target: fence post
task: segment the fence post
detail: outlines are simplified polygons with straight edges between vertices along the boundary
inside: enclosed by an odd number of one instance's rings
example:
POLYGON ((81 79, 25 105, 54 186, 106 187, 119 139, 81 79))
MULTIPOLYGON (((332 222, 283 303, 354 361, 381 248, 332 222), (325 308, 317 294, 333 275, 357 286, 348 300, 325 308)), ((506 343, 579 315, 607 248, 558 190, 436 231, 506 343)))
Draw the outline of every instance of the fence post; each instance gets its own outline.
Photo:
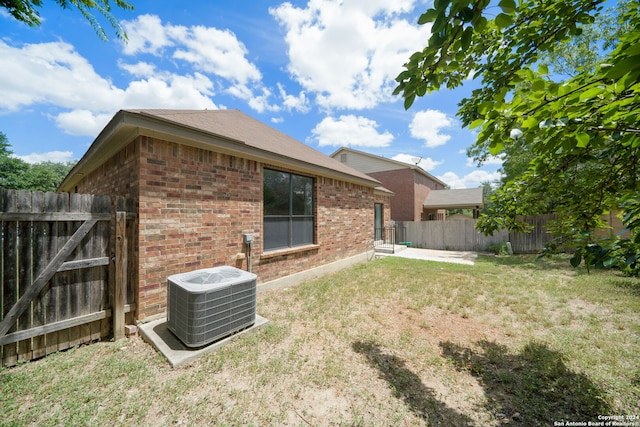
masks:
POLYGON ((116 211, 116 236, 115 259, 115 279, 114 302, 112 314, 113 316, 113 326, 114 340, 118 340, 124 338, 125 318, 125 311, 124 313, 127 273, 127 250, 126 227, 126 212, 116 211))

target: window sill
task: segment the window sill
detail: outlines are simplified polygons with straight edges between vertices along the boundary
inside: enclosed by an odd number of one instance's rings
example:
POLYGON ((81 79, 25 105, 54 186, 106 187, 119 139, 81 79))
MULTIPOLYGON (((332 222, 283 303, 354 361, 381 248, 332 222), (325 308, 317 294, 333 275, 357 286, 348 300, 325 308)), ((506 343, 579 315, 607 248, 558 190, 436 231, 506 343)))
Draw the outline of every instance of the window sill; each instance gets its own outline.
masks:
POLYGON ((312 245, 308 245, 291 248, 282 249, 269 251, 262 253, 260 257, 261 259, 265 259, 277 257, 296 253, 305 252, 311 251, 319 249, 320 245, 313 244, 312 245))

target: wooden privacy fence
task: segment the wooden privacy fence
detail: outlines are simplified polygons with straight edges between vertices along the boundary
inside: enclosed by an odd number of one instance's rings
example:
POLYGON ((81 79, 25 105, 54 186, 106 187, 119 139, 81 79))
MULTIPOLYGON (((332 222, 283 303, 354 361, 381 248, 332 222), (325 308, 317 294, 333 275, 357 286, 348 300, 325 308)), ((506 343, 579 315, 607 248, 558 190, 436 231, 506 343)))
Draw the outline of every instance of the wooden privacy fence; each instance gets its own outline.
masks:
POLYGON ((416 247, 441 250, 485 251, 490 244, 510 242, 514 253, 536 253, 542 250, 551 237, 546 231, 546 223, 553 217, 549 215, 539 215, 541 216, 524 217, 525 221, 533 225, 534 229, 529 233, 518 233, 502 230, 497 232, 492 236, 487 236, 476 230, 476 219, 461 219, 442 221, 401 222, 406 228, 406 238, 416 247))
POLYGON ((475 228, 476 220, 472 219, 461 219, 463 220, 402 222, 406 229, 406 239, 415 247, 430 249, 445 250, 476 251, 484 251, 490 243, 502 243, 508 241, 508 232, 502 231, 491 236, 485 236, 475 228))
POLYGON ((533 226, 532 230, 526 233, 516 232, 510 232, 509 237, 514 253, 522 254, 531 253, 538 253, 542 251, 545 245, 551 241, 552 237, 547 231, 546 227, 548 222, 558 217, 556 215, 549 214, 545 215, 531 215, 522 217, 523 222, 527 223, 533 226))
POLYGON ((60 193, 46 193, 0 189, 0 244, 2 251, 0 262, 0 366, 12 366, 19 361, 34 359, 87 342, 113 335, 117 339, 124 334, 124 313, 132 309, 132 305, 126 305, 127 253, 127 224, 125 212, 112 213, 111 197, 60 193))

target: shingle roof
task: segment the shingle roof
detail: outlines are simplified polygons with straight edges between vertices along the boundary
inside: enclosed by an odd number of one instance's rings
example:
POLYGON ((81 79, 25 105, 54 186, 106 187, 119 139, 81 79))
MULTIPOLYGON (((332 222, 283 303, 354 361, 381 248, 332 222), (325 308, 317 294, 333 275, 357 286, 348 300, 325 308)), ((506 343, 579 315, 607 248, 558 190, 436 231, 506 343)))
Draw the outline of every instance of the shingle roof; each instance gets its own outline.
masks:
POLYGON ((334 159, 291 137, 237 110, 176 110, 154 109, 132 109, 119 111, 98 136, 89 149, 60 186, 61 190, 68 191, 79 178, 73 178, 90 171, 118 150, 122 144, 127 143, 137 134, 151 134, 169 138, 178 138, 181 142, 259 160, 263 162, 325 176, 335 177, 357 183, 376 187, 380 185, 379 181, 334 159))
POLYGON ((169 110, 143 109, 141 110, 125 110, 129 112, 151 116, 176 123, 233 140, 261 150, 277 154, 281 156, 340 171, 348 174, 375 181, 366 174, 349 167, 301 142, 237 110, 169 110))
POLYGON ((435 209, 473 208, 484 206, 483 197, 483 188, 475 188, 471 189, 434 190, 430 191, 424 203, 424 208, 435 209))

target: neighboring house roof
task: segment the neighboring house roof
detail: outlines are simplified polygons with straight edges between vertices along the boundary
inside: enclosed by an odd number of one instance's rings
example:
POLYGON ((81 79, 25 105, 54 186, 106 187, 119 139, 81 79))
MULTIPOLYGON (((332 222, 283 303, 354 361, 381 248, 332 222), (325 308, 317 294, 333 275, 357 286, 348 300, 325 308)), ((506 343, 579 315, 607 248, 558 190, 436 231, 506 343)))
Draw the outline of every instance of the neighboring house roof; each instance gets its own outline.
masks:
POLYGON ((329 156, 339 161, 340 154, 347 154, 351 153, 362 158, 366 158, 366 162, 360 162, 356 165, 351 161, 346 161, 349 165, 365 173, 369 173, 386 171, 400 169, 409 169, 414 170, 419 173, 441 185, 446 187, 447 184, 424 170, 419 166, 410 164, 357 150, 345 147, 342 147, 329 156))
POLYGON ((79 180, 117 152, 139 135, 144 135, 254 160, 313 174, 335 178, 358 184, 374 187, 380 186, 380 182, 362 172, 352 168, 237 110, 175 110, 142 109, 138 110, 122 110, 117 113, 97 137, 86 153, 71 171, 60 186, 60 191, 70 191, 79 180))
POLYGON ((475 188, 471 189, 460 189, 444 190, 430 191, 424 203, 424 207, 428 209, 449 209, 480 208, 484 206, 483 197, 483 188, 475 188))

